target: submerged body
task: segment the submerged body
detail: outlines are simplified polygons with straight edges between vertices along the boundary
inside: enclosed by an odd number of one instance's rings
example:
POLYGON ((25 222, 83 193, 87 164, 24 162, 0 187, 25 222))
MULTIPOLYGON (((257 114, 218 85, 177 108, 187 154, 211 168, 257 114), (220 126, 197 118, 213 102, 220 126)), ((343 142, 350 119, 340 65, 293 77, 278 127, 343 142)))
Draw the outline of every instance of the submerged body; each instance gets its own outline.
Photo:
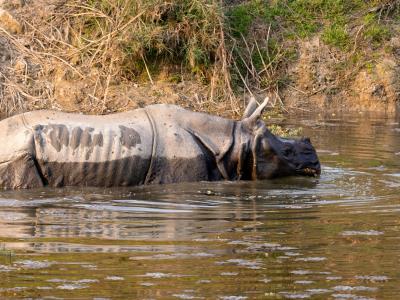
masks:
MULTIPOLYGON (((263 145, 263 140, 259 140, 260 122, 238 121, 230 120, 202 113, 192 112, 173 105, 153 105, 142 109, 105 116, 93 116, 47 111, 29 112, 0 121, 0 188, 30 188, 46 186, 58 187, 63 186, 130 186, 157 183, 250 179, 260 179, 291 175, 291 171, 270 153, 264 153, 274 142, 263 145), (266 164, 265 159, 271 159, 266 164)), ((312 147, 314 157, 310 160, 317 165, 312 173, 319 173, 319 162, 312 147)), ((269 135, 279 141, 284 141, 275 137, 268 131, 269 135)))

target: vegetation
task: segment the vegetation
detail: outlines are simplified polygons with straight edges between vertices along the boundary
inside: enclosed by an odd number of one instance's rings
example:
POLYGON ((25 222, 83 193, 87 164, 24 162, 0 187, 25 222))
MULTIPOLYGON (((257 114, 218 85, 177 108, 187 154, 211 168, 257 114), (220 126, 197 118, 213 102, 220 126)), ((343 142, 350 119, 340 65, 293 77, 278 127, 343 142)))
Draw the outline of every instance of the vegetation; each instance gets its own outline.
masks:
POLYGON ((80 64, 88 58, 97 63, 103 62, 109 65, 113 61, 117 64, 122 75, 128 78, 135 78, 146 69, 146 60, 156 69, 159 61, 172 64, 180 60, 192 73, 198 73, 202 76, 207 76, 207 70, 216 60, 221 38, 222 14, 221 9, 215 1, 194 1, 188 0, 167 2, 158 0, 143 1, 131 0, 109 1, 98 1, 90 0, 83 4, 79 1, 70 4, 69 18, 72 30, 71 34, 72 45, 80 49, 80 64))
MULTIPOLYGON (((367 60, 369 47, 382 48, 391 37, 399 22, 400 0, 258 0, 236 1, 200 0, 167 1, 159 0, 65 0, 43 24, 28 24, 27 28, 47 27, 46 32, 35 30, 30 31, 34 52, 31 57, 56 60, 66 65, 69 72, 65 77, 72 79, 92 78, 87 89, 93 100, 99 102, 106 100, 110 87, 119 83, 154 82, 160 72, 168 69, 168 82, 177 83, 189 77, 208 86, 208 101, 212 103, 229 99, 232 106, 237 105, 236 96, 243 92, 279 94, 280 89, 291 82, 287 73, 288 65, 298 58, 298 42, 319 35, 322 41, 336 52, 345 53, 348 60, 343 68, 367 60)), ((50 68, 46 76, 54 76, 55 70, 50 68)), ((22 97, 32 94, 23 88, 22 97)), ((43 93, 44 88, 33 96, 43 93)))
POLYGON ((211 83, 213 90, 220 88, 218 96, 231 95, 231 83, 237 88, 244 88, 249 91, 276 90, 282 82, 286 81, 284 70, 288 63, 296 58, 295 41, 320 33, 325 43, 342 51, 348 51, 352 49, 358 26, 363 26, 362 35, 367 44, 371 41, 375 46, 391 37, 390 27, 386 24, 399 10, 399 1, 376 0, 367 2, 362 0, 287 0, 279 1, 256 0, 242 1, 234 5, 223 5, 218 0, 188 0, 167 2, 159 0, 144 1, 124 0, 113 1, 105 0, 100 1, 86 0, 69 3, 68 19, 72 29, 71 34, 72 45, 79 50, 81 64, 89 60, 93 65, 132 80, 147 79, 152 80, 152 74, 157 73, 159 65, 167 65, 180 70, 185 70, 204 82, 211 83))

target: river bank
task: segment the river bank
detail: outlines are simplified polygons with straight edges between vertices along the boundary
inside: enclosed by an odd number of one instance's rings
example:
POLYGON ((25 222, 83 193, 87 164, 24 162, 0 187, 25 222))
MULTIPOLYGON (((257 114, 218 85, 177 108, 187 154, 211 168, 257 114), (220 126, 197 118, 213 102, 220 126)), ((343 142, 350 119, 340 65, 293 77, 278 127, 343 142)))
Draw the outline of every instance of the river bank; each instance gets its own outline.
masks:
POLYGON ((276 107, 283 112, 295 113, 307 111, 369 111, 393 114, 400 99, 400 37, 399 1, 346 1, 337 0, 311 1, 305 5, 302 1, 223 1, 202 1, 196 6, 190 0, 186 0, 179 4, 160 1, 121 1, 117 3, 63 0, 17 1, 0 1, 0 112, 8 115, 36 109, 52 109, 75 112, 103 114, 132 109, 154 103, 169 103, 226 116, 238 117, 244 105, 243 95, 251 92, 261 99, 270 94, 276 107))

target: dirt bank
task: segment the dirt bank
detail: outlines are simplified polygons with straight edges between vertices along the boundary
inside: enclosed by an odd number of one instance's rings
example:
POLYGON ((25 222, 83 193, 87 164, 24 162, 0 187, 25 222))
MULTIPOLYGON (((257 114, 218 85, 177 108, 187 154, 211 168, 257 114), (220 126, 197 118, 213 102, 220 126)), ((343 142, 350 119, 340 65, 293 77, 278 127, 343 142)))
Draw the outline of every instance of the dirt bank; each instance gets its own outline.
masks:
POLYGON ((308 110, 315 110, 366 111, 394 113, 400 101, 400 37, 394 37, 389 41, 390 51, 379 49, 372 52, 374 57, 363 63, 365 65, 356 65, 350 68, 344 65, 349 59, 346 54, 331 49, 322 42, 317 35, 310 40, 302 41, 299 45, 299 59, 289 67, 289 73, 294 81, 283 91, 285 103, 291 106, 308 110))
MULTIPOLYGON (((257 72, 257 58, 248 64, 238 61, 229 67, 235 71, 232 82, 235 97, 228 90, 225 96, 213 98, 213 76, 210 80, 182 69, 182 64, 163 65, 161 61, 156 61, 157 69, 152 68, 149 61, 143 57, 143 73, 132 77, 120 74, 115 67, 119 62, 106 60, 101 64, 85 65, 75 51, 77 47, 71 39, 71 31, 76 29, 71 19, 60 17, 68 11, 68 0, 44 0, 34 1, 0 0, 0 109, 3 114, 14 114, 21 111, 48 108, 67 111, 102 114, 131 109, 154 103, 174 103, 197 110, 213 112, 227 116, 237 116, 244 103, 242 96, 250 90, 260 97, 271 95, 283 111, 289 112, 327 110, 395 112, 400 99, 400 26, 399 19, 391 20, 389 27, 391 34, 384 39, 377 38, 374 44, 368 45, 368 40, 360 38, 370 23, 354 25, 346 29, 352 38, 345 51, 332 46, 321 30, 301 38, 282 40, 276 55, 281 60, 274 65, 273 59, 267 66, 261 55, 261 64, 266 67, 257 72), (292 49, 290 59, 284 54, 283 48, 292 49), (248 74, 256 74, 251 80, 248 74)), ((262 30, 255 16, 249 28, 267 40, 267 50, 274 35, 262 30)), ((253 1, 229 1, 229 7, 244 5, 253 1)), ((249 51, 251 58, 260 45, 254 44, 249 51)))

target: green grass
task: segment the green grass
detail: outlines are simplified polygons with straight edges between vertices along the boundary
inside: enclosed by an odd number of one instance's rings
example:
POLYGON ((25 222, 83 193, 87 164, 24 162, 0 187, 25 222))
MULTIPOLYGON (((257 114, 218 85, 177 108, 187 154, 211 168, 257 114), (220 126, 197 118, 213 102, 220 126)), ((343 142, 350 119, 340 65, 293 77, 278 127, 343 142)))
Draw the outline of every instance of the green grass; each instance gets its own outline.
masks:
POLYGON ((337 24, 333 24, 325 28, 322 34, 322 40, 327 44, 338 48, 342 50, 347 50, 350 45, 350 37, 346 29, 346 25, 337 24))
POLYGON ((391 36, 391 33, 388 27, 383 24, 380 21, 376 13, 369 13, 364 16, 363 21, 365 28, 366 28, 364 32, 364 37, 367 41, 372 43, 375 46, 380 46, 381 43, 386 40, 389 40, 391 36))
POLYGON ((384 41, 385 40, 389 40, 391 36, 390 30, 385 26, 379 24, 375 24, 368 27, 364 34, 366 38, 372 41, 375 45, 380 43, 384 41))
POLYGON ((247 35, 250 27, 253 21, 254 17, 249 9, 249 5, 245 4, 241 5, 239 5, 227 11, 227 17, 229 21, 229 25, 232 31, 233 36, 240 38, 242 34, 243 35, 247 35))

